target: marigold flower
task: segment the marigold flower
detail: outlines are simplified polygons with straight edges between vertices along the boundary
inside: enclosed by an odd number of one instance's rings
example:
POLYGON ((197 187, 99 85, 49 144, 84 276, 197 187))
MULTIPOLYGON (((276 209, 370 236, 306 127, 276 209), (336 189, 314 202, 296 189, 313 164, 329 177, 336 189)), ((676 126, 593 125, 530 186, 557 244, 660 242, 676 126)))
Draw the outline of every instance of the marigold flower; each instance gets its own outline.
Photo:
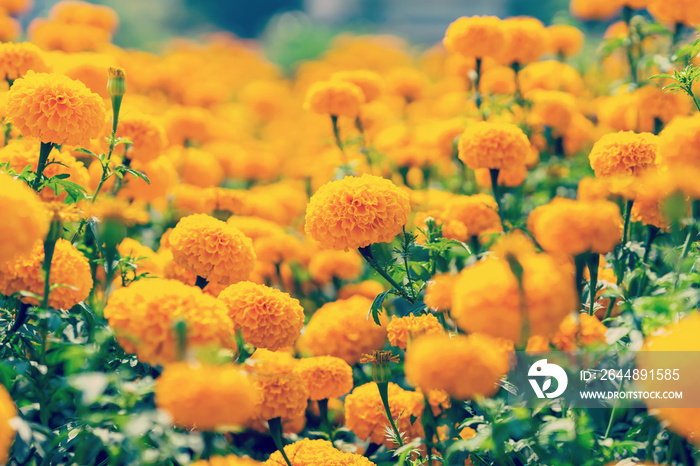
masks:
POLYGON ((356 85, 361 89, 364 95, 366 104, 373 101, 381 95, 383 90, 383 84, 381 76, 376 72, 369 70, 352 70, 348 71, 342 71, 334 73, 331 77, 332 80, 337 80, 346 81, 356 85))
POLYGON ((580 51, 583 46, 584 40, 584 35, 582 31, 573 26, 562 24, 547 26, 547 31, 549 34, 549 49, 553 52, 567 57, 575 55, 580 51))
POLYGON ((338 289, 337 299, 347 299, 353 296, 361 296, 369 299, 374 300, 376 296, 385 291, 384 285, 376 280, 364 280, 363 282, 347 284, 338 289))
POLYGON ((7 42, 15 40, 21 35, 22 29, 20 22, 16 19, 8 15, 4 14, 0 14, 0 41, 7 42))
POLYGON ((688 117, 680 117, 676 118, 668 124, 660 134, 659 139, 659 162, 665 164, 672 164, 700 166, 700 116, 696 115, 688 117))
POLYGON ((4 10, 9 14, 15 14, 22 13, 33 6, 33 0, 2 0, 0 3, 0 7, 4 10))
POLYGON ((581 19, 590 20, 599 20, 607 18, 613 15, 621 6, 619 2, 606 0, 571 0, 570 9, 572 15, 581 19))
POLYGON ((131 144, 127 155, 131 160, 146 163, 154 160, 160 156, 167 144, 164 127, 152 117, 144 114, 128 114, 120 116, 117 132, 117 138, 126 138, 130 140, 131 144))
POLYGON ((289 261, 299 258, 303 247, 302 243, 298 237, 294 235, 283 232, 261 237, 255 240, 253 244, 256 255, 259 261, 274 264, 279 264, 285 261, 289 261))
POLYGON ((407 351, 404 367, 407 379, 423 391, 444 390, 451 396, 461 400, 492 396, 498 389, 497 383, 508 371, 507 353, 492 338, 475 333, 468 336, 458 335, 451 337, 444 335, 426 335, 416 340, 407 351))
MULTIPOLYGON (((383 346, 386 340, 386 331, 384 327, 376 325, 372 319, 366 319, 373 300, 357 295, 348 299, 327 303, 317 310, 313 315, 307 325, 304 333, 298 342, 299 349, 316 356, 328 355, 338 357, 352 365, 358 362, 363 354, 379 349, 383 346)), ((386 317, 382 315, 382 323, 386 324, 386 317)))
POLYGON ((160 277, 162 276, 162 268, 160 259, 156 252, 134 239, 127 237, 117 246, 117 250, 122 258, 129 257, 134 260, 136 267, 135 271, 136 275, 148 274, 160 277))
POLYGON ((659 125, 668 123, 676 117, 690 114, 691 110, 691 103, 684 95, 665 92, 662 88, 652 85, 639 87, 634 93, 634 96, 637 100, 638 128, 639 132, 656 132, 659 125))
MULTIPOLYGON (((519 284, 506 259, 487 259, 463 270, 455 286, 451 313, 458 326, 468 332, 477 332, 518 342, 522 336, 523 320, 519 284)), ((565 270, 554 258, 546 254, 528 254, 517 257, 522 270, 522 284, 524 291, 527 323, 530 335, 551 335, 556 331, 561 321, 576 308, 577 296, 573 278, 569 270, 565 270)))
POLYGON ((188 184, 204 188, 220 186, 226 175, 217 158, 212 154, 197 148, 189 147, 182 150, 179 166, 181 181, 188 184))
POLYGON ((194 214, 180 220, 170 235, 169 242, 175 261, 184 268, 208 280, 222 284, 230 284, 247 279, 254 267, 256 258, 251 240, 243 235, 238 229, 219 220, 204 214, 194 214))
POLYGON ((451 23, 446 31, 443 43, 448 51, 452 53, 457 53, 466 57, 474 57, 479 58, 494 57, 499 55, 505 43, 505 36, 502 25, 502 21, 499 18, 490 16, 474 16, 472 17, 462 17, 451 23))
POLYGON ((311 198, 307 208, 305 231, 324 247, 332 249, 344 249, 365 247, 377 242, 389 242, 400 232, 407 221, 410 208, 408 195, 388 180, 372 175, 365 174, 360 177, 345 177, 344 179, 330 182, 321 187, 311 198))
POLYGON ((117 29, 119 20, 117 14, 112 8, 101 5, 95 5, 87 2, 74 0, 62 0, 54 5, 49 12, 49 17, 62 23, 69 24, 81 24, 93 26, 111 32, 117 29))
POLYGON ((542 248, 548 252, 569 254, 573 256, 586 252, 595 252, 603 254, 612 251, 620 241, 623 221, 618 206, 612 202, 603 200, 599 201, 577 201, 561 198, 556 198, 548 204, 534 209, 528 219, 528 228, 542 248))
POLYGON ((548 42, 549 37, 545 28, 541 21, 534 18, 527 17, 517 18, 509 18, 501 22, 501 27, 504 32, 505 41, 499 57, 502 62, 509 65, 515 63, 522 65, 535 61, 547 50, 548 42))
POLYGON ((201 214, 205 214, 213 212, 217 205, 217 195, 214 188, 204 188, 187 184, 178 184, 173 187, 174 203, 174 208, 190 213, 201 214))
POLYGON ((519 74, 521 90, 526 99, 532 91, 537 89, 548 90, 554 90, 566 92, 576 95, 580 95, 583 91, 585 87, 583 80, 579 72, 570 65, 553 60, 535 62, 530 64, 523 68, 519 74))
POLYGON ((285 233, 284 228, 272 221, 253 216, 233 215, 227 221, 228 224, 233 226, 240 230, 244 235, 254 241, 262 237, 276 235, 285 233))
POLYGON ((49 71, 43 57, 41 50, 32 43, 25 42, 23 43, 0 43, 0 79, 13 81, 22 77, 29 71, 42 72, 49 71))
POLYGON ((165 156, 161 156, 146 163, 135 162, 131 165, 134 169, 146 175, 148 182, 140 177, 128 175, 118 195, 130 199, 137 199, 144 202, 152 202, 163 199, 167 196, 178 183, 178 177, 177 172, 171 161, 165 156))
POLYGON ((45 143, 76 145, 88 145, 90 139, 95 138, 100 134, 104 124, 105 108, 103 101, 97 94, 91 93, 84 84, 61 75, 28 71, 23 77, 15 81, 3 104, 5 114, 24 137, 36 137, 45 143))
POLYGON ((15 256, 28 254, 39 240, 43 241, 48 231, 49 223, 41 202, 36 194, 21 181, 15 181, 9 175, 0 174, 0 216, 3 220, 0 224, 0 264, 4 264, 15 256))
POLYGON ((628 175, 638 174, 655 163, 658 149, 658 138, 650 133, 635 133, 630 131, 606 134, 594 145, 589 157, 591 165, 597 176, 628 175))
POLYGON ((222 428, 242 426, 256 414, 256 406, 259 402, 258 393, 254 390, 251 377, 236 365, 212 366, 186 362, 177 362, 166 365, 161 375, 156 379, 155 390, 155 402, 157 407, 168 412, 177 426, 188 429, 196 429, 206 431, 215 431, 222 428))
POLYGON ((511 67, 505 66, 493 66, 495 67, 490 67, 483 71, 480 82, 480 90, 486 94, 492 94, 511 95, 516 92, 515 72, 511 67))
POLYGON ((232 454, 225 456, 212 456, 207 460, 200 460, 193 463, 189 466, 260 466, 262 463, 247 457, 240 457, 232 454))
MULTIPOLYGON (((315 466, 325 464, 336 466, 376 466, 373 462, 361 455, 340 451, 334 447, 332 443, 326 440, 313 440, 305 438, 284 447, 284 451, 293 466, 315 466)), ((287 463, 279 451, 275 451, 264 464, 266 466, 287 466, 287 463)))
MULTIPOLYGON (((93 286, 93 282, 87 258, 67 240, 59 239, 56 243, 51 263, 50 283, 53 287, 50 291, 48 305, 56 309, 69 309, 87 298, 93 286), (66 285, 55 287, 52 285, 66 285)), ((0 265, 0 292, 7 296, 20 291, 28 291, 40 296, 44 295, 45 273, 43 268, 44 254, 44 248, 43 241, 36 241, 30 253, 16 256, 11 260, 0 265)), ((24 297, 23 301, 36 306, 39 302, 33 297, 24 297)))
POLYGON ((309 396, 309 391, 306 383, 298 373, 294 372, 294 366, 287 364, 271 361, 259 361, 247 369, 254 375, 253 382, 254 388, 260 397, 259 411, 257 415, 260 419, 267 420, 278 418, 285 420, 297 419, 304 414, 309 396))
POLYGON ((386 87, 388 93, 400 97, 407 102, 412 102, 420 99, 426 86, 426 80, 425 76, 414 68, 407 67, 405 68, 399 68, 394 70, 385 77, 386 87))
POLYGON ((177 336, 174 329, 175 322, 184 321, 186 325, 187 343, 190 348, 202 347, 208 345, 223 348, 235 348, 233 324, 227 312, 226 306, 215 298, 205 294, 197 287, 186 285, 178 281, 162 279, 143 279, 115 291, 110 298, 104 313, 120 344, 127 353, 136 354, 141 361, 154 365, 172 362, 176 359, 177 347, 177 336))
POLYGON ((329 283, 335 278, 343 280, 352 280, 362 275, 363 265, 362 259, 358 253, 353 251, 322 250, 312 256, 308 266, 309 272, 314 281, 322 285, 329 283))
POLYGON ((230 285, 219 294, 219 300, 225 304, 236 329, 241 329, 244 341, 254 346, 268 349, 273 351, 292 345, 299 336, 304 322, 304 312, 298 300, 285 293, 273 288, 246 281, 230 285))
POLYGON ((554 91, 536 90, 529 94, 528 98, 532 101, 531 114, 541 120, 542 124, 562 133, 568 128, 572 121, 574 116, 578 111, 576 101, 573 95, 564 92, 554 91))
POLYGON ((0 385, 0 462, 5 462, 8 460, 9 452, 15 437, 15 430, 10 424, 10 420, 18 415, 16 406, 4 386, 0 385))
POLYGON ((434 311, 446 311, 452 308, 452 298, 454 289, 458 276, 459 275, 446 273, 433 276, 427 285, 424 301, 427 306, 434 311))
MULTIPOLYGON (((447 221, 455 221, 459 222, 465 226, 469 236, 474 236, 478 237, 484 233, 491 231, 501 231, 502 229, 498 212, 498 208, 495 200, 492 196, 485 194, 477 194, 469 196, 454 196, 446 202, 442 211, 438 217, 447 221)), ((443 236, 448 237, 450 236, 445 236, 445 232, 443 229, 443 236)))
POLYGON ((597 343, 603 345, 606 341, 606 337, 607 327, 599 321, 597 317, 584 313, 579 313, 577 316, 569 315, 561 324, 557 333, 553 335, 551 339, 556 348, 562 351, 574 351, 579 347, 586 347, 597 343))
POLYGON ((427 335, 440 334, 444 333, 443 326, 433 314, 425 314, 417 316, 410 315, 399 318, 393 316, 387 327, 387 334, 390 344, 406 351, 410 341, 411 342, 422 335, 427 335))
POLYGON ((353 381, 352 368, 343 360, 339 358, 331 356, 317 356, 319 357, 302 358, 296 365, 294 371, 298 373, 302 379, 306 381, 309 391, 309 400, 319 400, 337 398, 345 395, 351 391, 353 387, 353 381))
POLYGON ((475 169, 481 168, 498 169, 506 169, 514 166, 523 165, 530 152, 530 143, 524 132, 518 127, 512 124, 485 122, 478 122, 467 127, 460 137, 458 145, 459 158, 470 168, 475 169))
POLYGON ((674 0, 670 1, 656 0, 649 0, 647 8, 652 16, 661 22, 673 24, 680 23, 691 26, 700 23, 700 5, 693 0, 674 0))
POLYGON ((339 80, 332 80, 314 83, 308 91, 304 105, 305 109, 310 109, 317 113, 329 115, 337 117, 342 116, 355 118, 359 113, 360 105, 365 102, 364 93, 360 87, 350 82, 339 80))
MULTIPOLYGON (((371 442, 384 445, 388 448, 394 448, 392 440, 387 438, 386 432, 390 425, 388 420, 381 407, 383 406, 378 387, 376 383, 372 382, 357 387, 345 398, 346 426, 356 434, 362 440, 367 439, 371 442)), ((391 413, 400 433, 410 439, 424 436, 423 428, 420 422, 411 423, 410 417, 420 418, 423 412, 424 406, 423 394, 405 390, 394 383, 389 382, 388 387, 388 399, 391 413)))

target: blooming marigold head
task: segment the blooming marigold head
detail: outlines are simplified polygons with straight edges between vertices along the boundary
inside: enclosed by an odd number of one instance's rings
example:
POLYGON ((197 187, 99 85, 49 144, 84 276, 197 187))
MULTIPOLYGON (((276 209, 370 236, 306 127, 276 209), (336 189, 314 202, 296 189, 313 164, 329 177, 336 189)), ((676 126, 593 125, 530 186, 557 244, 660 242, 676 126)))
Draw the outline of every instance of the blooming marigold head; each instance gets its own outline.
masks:
POLYGON ((15 437, 15 430, 10 424, 10 420, 17 416, 17 409, 12 399, 4 386, 0 385, 0 462, 5 462, 7 461, 10 449, 15 437))
POLYGON ((251 240, 245 236, 236 228, 210 216, 203 214, 196 214, 181 219, 171 233, 169 240, 174 259, 181 266, 199 276, 220 284, 230 284, 247 279, 254 267, 256 258, 251 240))
POLYGON ((443 390, 453 397, 461 400, 492 396, 498 389, 497 383, 508 371, 507 354, 496 340, 481 334, 475 333, 468 336, 458 335, 451 337, 444 335, 426 335, 416 340, 406 352, 405 370, 407 379, 423 391, 443 390))
POLYGON ((674 0, 670 1, 656 0, 649 0, 647 7, 650 14, 655 18, 661 22, 673 24, 680 23, 688 25, 694 25, 700 23, 700 4, 692 0, 674 0))
POLYGON ((573 26, 562 24, 547 26, 547 31, 549 35, 549 49, 556 54, 569 57, 577 54, 582 48, 584 41, 584 35, 582 31, 573 26))
POLYGON ((0 174, 0 216, 3 220, 0 224, 0 263, 4 263, 18 255, 28 254, 39 240, 43 241, 48 231, 48 218, 44 213, 41 201, 35 193, 21 181, 14 180, 8 175, 0 174))
POLYGON ((330 182, 321 187, 312 197, 307 207, 305 231, 324 247, 332 249, 344 249, 365 247, 377 242, 389 242, 400 232, 407 221, 410 210, 409 198, 407 194, 398 188, 390 181, 380 177, 365 174, 360 177, 345 177, 344 179, 330 182))
POLYGON ((241 457, 232 454, 224 456, 212 456, 207 460, 202 459, 191 464, 190 466, 260 466, 262 463, 247 457, 241 457))
MULTIPOLYGON (((305 438, 284 447, 285 454, 289 459, 293 466, 312 466, 324 464, 343 466, 375 466, 375 464, 365 457, 358 454, 349 453, 340 451, 330 442, 326 440, 313 440, 305 438)), ((287 462, 279 451, 275 451, 267 461, 263 464, 267 466, 287 466, 287 462)))
POLYGON ((481 168, 500 169, 507 169, 514 166, 524 165, 530 151, 530 143, 524 132, 515 125, 506 123, 478 122, 467 127, 460 137, 458 145, 459 158, 470 168, 475 169, 481 168))
MULTIPOLYGON (((67 240, 59 239, 56 244, 51 264, 50 283, 52 287, 49 296, 49 306, 58 309, 69 309, 87 298, 93 286, 93 282, 89 264, 87 258, 67 240)), ((28 254, 16 256, 11 260, 0 265, 0 292, 7 296, 20 291, 28 291, 42 297, 44 292, 45 275, 43 267, 44 255, 43 241, 36 241, 32 250, 28 254)), ((22 300, 33 305, 38 304, 37 299, 30 297, 26 297, 22 300)))
POLYGON ((696 115, 689 117, 680 117, 676 118, 667 125, 660 134, 659 139, 659 162, 668 165, 691 165, 700 166, 700 116, 696 115))
POLYGON ((501 26, 504 32, 505 41, 499 57, 502 63, 509 65, 515 63, 522 65, 535 61, 546 51, 548 45, 548 34, 542 22, 534 18, 526 17, 521 18, 510 18, 501 22, 501 26))
POLYGON ((647 168, 655 164, 658 150, 658 137, 650 133, 636 133, 629 131, 623 132, 606 134, 594 145, 589 156, 590 163, 597 176, 628 175, 639 174, 647 168))
POLYGON ((236 329, 241 329, 244 341, 258 348, 264 348, 274 351, 284 347, 291 346, 300 335, 304 320, 304 312, 298 300, 285 293, 273 288, 246 281, 230 285, 219 294, 219 300, 225 304, 236 329))
POLYGON ((50 18, 65 24, 79 24, 88 25, 112 32, 118 27, 119 19, 116 13, 112 8, 101 5, 95 5, 84 1, 74 0, 64 0, 55 4, 51 9, 49 13, 50 18))
POLYGON ((417 316, 410 315, 399 318, 393 317, 387 326, 388 338, 391 345, 406 350, 410 342, 423 335, 427 335, 440 334, 444 333, 443 326, 433 314, 425 314, 417 316))
POLYGON ((215 431, 223 428, 242 426, 256 414, 256 406, 259 402, 258 393, 254 390, 251 376, 235 365, 217 366, 208 366, 197 363, 177 362, 166 365, 162 373, 155 382, 155 401, 157 407, 166 411, 171 415, 175 424, 183 428, 207 431, 215 431))
POLYGON ((604 0, 571 0, 570 9, 572 15, 578 18, 588 20, 598 20, 607 18, 611 16, 621 7, 620 2, 604 0))
POLYGON ((360 107, 365 101, 364 93, 360 87, 350 82, 342 80, 331 80, 314 83, 308 90, 304 107, 312 110, 317 113, 338 117, 343 116, 355 118, 359 113, 360 107))
POLYGON ((24 137, 35 137, 46 143, 63 144, 80 146, 89 144, 90 139, 98 137, 103 127, 105 119, 105 106, 101 97, 93 93, 82 83, 59 74, 36 73, 29 70, 23 77, 15 81, 4 102, 4 113, 24 137))
POLYGON ((304 414, 309 396, 309 391, 306 383, 298 373, 294 371, 294 365, 272 360, 265 360, 256 362, 247 368, 253 375, 254 390, 259 394, 261 400, 257 417, 263 420, 268 420, 279 417, 287 421, 299 418, 304 414))
POLYGON ((366 104, 376 99, 382 94, 383 88, 383 84, 381 76, 376 72, 369 70, 351 70, 349 71, 342 71, 334 73, 331 77, 332 80, 339 80, 349 82, 356 85, 362 90, 366 104))
MULTIPOLYGON (((483 234, 489 232, 502 230, 496 201, 492 196, 485 194, 477 194, 469 196, 455 196, 447 201, 439 215, 439 219, 447 222, 452 221, 458 222, 465 226, 469 236, 474 236, 478 237, 483 234)), ((443 227, 443 235, 445 236, 445 230, 443 227)))
POLYGON ((186 325, 187 344, 189 348, 209 346, 224 348, 235 348, 233 324, 227 313, 226 306, 215 298, 204 293, 197 287, 189 286, 175 280, 155 279, 142 279, 114 292, 103 312, 125 352, 137 354, 140 360, 153 365, 172 362, 177 358, 177 337, 174 327, 177 322, 184 321, 186 325))
POLYGON ((557 333, 552 336, 552 342, 557 349, 561 351, 574 351, 580 347, 584 347, 596 344, 605 344, 607 328, 595 315, 591 315, 585 313, 580 313, 576 316, 570 315, 562 322, 557 333))
POLYGON ((36 45, 27 42, 21 43, 13 43, 8 42, 0 44, 0 79, 13 81, 22 77, 29 71, 42 72, 48 71, 48 67, 43 57, 42 52, 36 45))
POLYGON ((146 163, 154 160, 158 158, 166 147, 166 137, 164 127, 153 117, 143 114, 128 114, 120 116, 117 132, 117 137, 130 139, 131 143, 127 154, 129 158, 135 161, 146 163))
POLYGON ((353 381, 352 368, 343 360, 339 358, 331 356, 317 356, 319 357, 302 358, 296 365, 294 370, 306 381, 309 391, 309 399, 314 400, 319 400, 337 398, 345 395, 351 391, 353 387, 353 381))
POLYGON ((459 275, 446 273, 435 275, 428 283, 426 289, 426 293, 424 301, 427 306, 434 311, 446 311, 452 308, 452 298, 454 289, 458 276, 459 275))
POLYGON ((456 53, 468 57, 484 58, 489 57, 494 57, 499 55, 505 43, 505 36, 502 25, 502 21, 499 18, 490 16, 474 16, 472 17, 462 17, 451 23, 446 31, 443 42, 447 50, 452 53, 456 53))
POLYGON ((354 251, 322 250, 312 256, 308 266, 309 272, 314 281, 322 285, 330 283, 333 278, 344 280, 352 280, 357 278, 362 274, 363 268, 363 264, 362 259, 358 253, 354 251))

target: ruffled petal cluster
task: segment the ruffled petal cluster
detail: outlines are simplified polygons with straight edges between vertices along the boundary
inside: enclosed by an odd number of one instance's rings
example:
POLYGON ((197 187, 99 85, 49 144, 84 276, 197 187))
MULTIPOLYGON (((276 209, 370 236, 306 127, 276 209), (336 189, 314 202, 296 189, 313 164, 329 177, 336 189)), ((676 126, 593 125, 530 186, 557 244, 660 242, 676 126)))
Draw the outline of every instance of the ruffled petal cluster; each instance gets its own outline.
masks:
POLYGON ((388 338, 391 345, 406 350, 410 342, 423 335, 431 335, 444 333, 443 326, 433 314, 418 315, 420 316, 410 315, 399 318, 393 317, 387 326, 388 338))
POLYGON ((339 358, 331 356, 317 356, 319 357, 302 358, 295 366, 295 370, 307 384, 309 391, 309 400, 319 400, 337 398, 345 395, 351 391, 354 383, 353 378, 352 369, 348 363, 339 358))
POLYGON ((607 134, 595 143, 589 157, 590 163, 597 176, 634 175, 642 172, 656 163, 658 148, 658 137, 650 133, 636 133, 629 131, 607 134))
POLYGON ((37 195, 28 187, 23 182, 14 180, 9 176, 2 174, 0 178, 0 217, 2 221, 0 225, 0 265, 16 256, 30 253, 36 242, 44 239, 48 231, 49 221, 41 202, 37 195))
POLYGON ((530 143, 526 135, 518 126, 507 123, 479 122, 467 126, 465 130, 460 137, 458 145, 459 159, 472 169, 484 168, 495 169, 507 169, 524 164, 530 152, 530 143))

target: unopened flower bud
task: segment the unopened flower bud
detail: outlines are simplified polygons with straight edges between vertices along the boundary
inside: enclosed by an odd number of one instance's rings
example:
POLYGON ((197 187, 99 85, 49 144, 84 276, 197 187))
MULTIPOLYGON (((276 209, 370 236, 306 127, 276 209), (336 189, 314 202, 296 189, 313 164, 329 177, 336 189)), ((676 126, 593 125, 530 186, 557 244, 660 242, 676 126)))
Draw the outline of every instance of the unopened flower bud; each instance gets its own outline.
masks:
POLYGON ((108 79, 107 88, 108 94, 112 97, 119 97, 123 96, 126 92, 125 76, 125 72, 122 68, 114 67, 109 67, 108 72, 108 79))

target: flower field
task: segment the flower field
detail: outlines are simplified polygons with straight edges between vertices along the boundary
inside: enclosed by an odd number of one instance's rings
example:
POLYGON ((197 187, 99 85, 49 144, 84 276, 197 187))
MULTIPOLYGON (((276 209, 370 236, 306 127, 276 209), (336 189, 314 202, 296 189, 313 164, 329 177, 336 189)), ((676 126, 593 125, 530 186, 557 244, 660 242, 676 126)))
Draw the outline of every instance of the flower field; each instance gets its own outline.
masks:
POLYGON ((111 44, 120 19, 109 7, 64 0, 22 29, 18 19, 30 6, 26 0, 0 0, 0 441, 0 465, 380 466, 405 465, 553 466, 634 464, 695 465, 700 461, 700 270, 700 49, 698 0, 574 0, 553 26, 530 17, 461 16, 446 26, 443 42, 424 49, 387 35, 338 35, 322 55, 286 70, 266 59, 260 44, 224 33, 170 40, 158 54, 111 44), (570 397, 611 381, 610 395, 596 405, 570 397), (601 353, 630 369, 590 369, 601 353), (647 393, 634 403, 630 393, 647 393))

